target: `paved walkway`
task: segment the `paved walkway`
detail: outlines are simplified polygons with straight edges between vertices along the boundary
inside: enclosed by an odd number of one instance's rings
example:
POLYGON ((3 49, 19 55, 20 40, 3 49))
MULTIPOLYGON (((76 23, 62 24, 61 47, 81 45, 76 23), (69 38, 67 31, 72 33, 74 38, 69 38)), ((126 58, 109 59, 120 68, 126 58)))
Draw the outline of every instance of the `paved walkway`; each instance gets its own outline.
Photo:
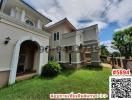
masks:
MULTIPOLYGON (((107 68, 111 68, 112 70, 112 65, 107 63, 101 63, 102 66, 107 68)), ((116 69, 123 69, 123 67, 116 66, 116 69)))
POLYGON ((112 65, 110 64, 105 63, 101 63, 101 66, 108 68, 112 68, 112 65))

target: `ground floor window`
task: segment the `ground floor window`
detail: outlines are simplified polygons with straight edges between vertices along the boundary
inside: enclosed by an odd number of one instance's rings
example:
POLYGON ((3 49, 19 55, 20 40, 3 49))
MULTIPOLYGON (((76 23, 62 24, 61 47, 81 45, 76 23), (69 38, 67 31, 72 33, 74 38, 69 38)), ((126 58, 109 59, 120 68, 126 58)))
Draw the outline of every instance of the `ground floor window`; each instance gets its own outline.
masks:
POLYGON ((59 61, 61 61, 61 52, 59 52, 59 61))
POLYGON ((71 65, 72 57, 71 52, 69 55, 69 62, 71 65))

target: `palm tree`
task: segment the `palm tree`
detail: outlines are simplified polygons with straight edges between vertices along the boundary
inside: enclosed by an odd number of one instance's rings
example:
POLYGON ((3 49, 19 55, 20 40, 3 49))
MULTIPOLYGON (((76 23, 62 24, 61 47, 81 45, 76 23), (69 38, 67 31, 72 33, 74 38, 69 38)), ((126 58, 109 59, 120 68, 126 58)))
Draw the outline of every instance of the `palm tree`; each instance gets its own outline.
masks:
POLYGON ((115 32, 115 34, 113 36, 113 42, 112 40, 113 47, 119 50, 122 56, 125 56, 126 59, 129 59, 130 56, 132 56, 132 27, 130 27, 126 29, 121 31, 115 32))
POLYGON ((101 50, 101 56, 107 57, 107 55, 108 57, 110 53, 109 52, 106 47, 108 46, 102 45, 100 46, 101 50))

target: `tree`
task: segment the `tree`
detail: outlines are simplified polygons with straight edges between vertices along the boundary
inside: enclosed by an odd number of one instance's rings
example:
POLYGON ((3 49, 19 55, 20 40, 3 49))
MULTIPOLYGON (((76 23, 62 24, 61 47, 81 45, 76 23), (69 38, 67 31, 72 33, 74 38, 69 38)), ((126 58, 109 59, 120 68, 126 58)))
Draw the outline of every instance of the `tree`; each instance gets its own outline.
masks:
POLYGON ((101 50, 101 56, 102 56, 106 57, 110 55, 108 54, 110 54, 105 45, 102 45, 100 46, 101 50))
POLYGON ((120 57, 121 56, 120 52, 115 51, 112 53, 113 57, 120 57))
POLYGON ((115 32, 113 36, 113 42, 112 40, 113 47, 119 50, 122 56, 125 56, 126 60, 127 59, 131 58, 129 57, 132 56, 132 27, 129 27, 129 28, 119 31, 115 32))

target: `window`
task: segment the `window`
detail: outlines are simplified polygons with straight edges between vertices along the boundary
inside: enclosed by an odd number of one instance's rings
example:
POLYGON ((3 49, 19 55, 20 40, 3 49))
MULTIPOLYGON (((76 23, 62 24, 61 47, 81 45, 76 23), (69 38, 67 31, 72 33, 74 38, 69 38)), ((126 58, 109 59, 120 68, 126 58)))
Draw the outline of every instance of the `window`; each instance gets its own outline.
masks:
POLYGON ((56 41, 56 33, 54 33, 54 41, 56 41))
POLYGON ((61 52, 59 52, 59 61, 61 61, 61 52))
POLYGON ((26 23, 31 26, 34 26, 33 22, 29 20, 26 20, 26 23))
POLYGON ((69 57, 69 64, 71 64, 72 60, 72 56, 70 52, 69 57))
POLYGON ((57 40, 59 40, 59 32, 57 32, 57 40))
POLYGON ((59 32, 55 33, 54 34, 54 41, 59 40, 59 32))

